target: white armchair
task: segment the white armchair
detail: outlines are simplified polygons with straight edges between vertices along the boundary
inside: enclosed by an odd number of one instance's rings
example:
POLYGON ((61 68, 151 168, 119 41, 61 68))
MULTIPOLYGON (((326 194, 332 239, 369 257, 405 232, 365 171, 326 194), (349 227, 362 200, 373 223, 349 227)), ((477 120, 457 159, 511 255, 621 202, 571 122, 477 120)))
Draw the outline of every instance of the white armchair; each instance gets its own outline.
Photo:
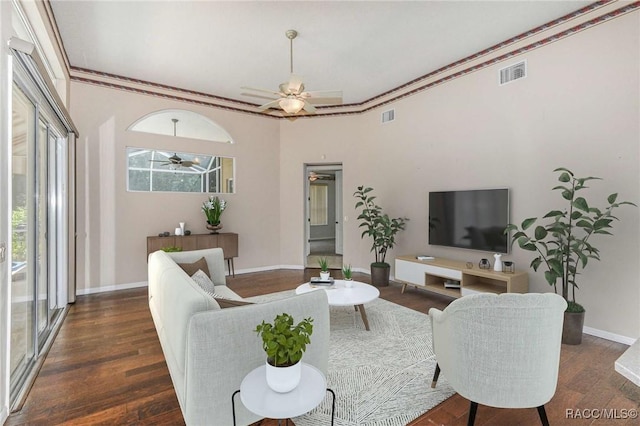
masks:
POLYGON ((537 407, 542 424, 549 425, 544 406, 555 394, 558 374, 564 313, 567 305, 563 298, 553 293, 540 294, 481 294, 465 296, 454 301, 443 311, 433 308, 429 310, 433 333, 433 345, 437 361, 432 387, 436 386, 438 376, 441 371, 457 393, 471 401, 468 424, 473 426, 478 404, 501 408, 528 408, 537 407))

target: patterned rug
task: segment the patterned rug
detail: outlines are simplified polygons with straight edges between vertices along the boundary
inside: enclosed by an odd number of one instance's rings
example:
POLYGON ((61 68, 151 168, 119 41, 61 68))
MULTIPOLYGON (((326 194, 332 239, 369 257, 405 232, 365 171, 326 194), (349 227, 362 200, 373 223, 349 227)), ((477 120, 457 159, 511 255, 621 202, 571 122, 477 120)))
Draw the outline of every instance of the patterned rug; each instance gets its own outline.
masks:
MULTIPOLYGON (((355 312, 354 307, 331 307, 331 320, 328 386, 336 392, 336 405, 335 426, 404 426, 455 393, 444 377, 440 376, 436 390, 430 387, 436 362, 431 346, 431 328, 428 316, 382 299, 378 299, 365 305, 371 331, 365 331, 359 311, 355 312)), ((293 419, 297 426, 309 426, 330 425, 331 409, 331 398, 329 395, 320 406, 306 415, 293 419)), ((293 290, 252 298, 257 301, 266 301, 291 295, 293 290)))

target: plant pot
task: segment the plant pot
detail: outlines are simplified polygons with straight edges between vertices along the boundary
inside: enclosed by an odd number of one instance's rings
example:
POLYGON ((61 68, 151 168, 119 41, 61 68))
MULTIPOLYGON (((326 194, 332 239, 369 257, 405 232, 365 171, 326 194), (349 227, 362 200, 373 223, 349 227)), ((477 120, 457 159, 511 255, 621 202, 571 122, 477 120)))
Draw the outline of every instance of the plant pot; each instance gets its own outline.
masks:
POLYGON ((301 361, 291 366, 281 367, 272 366, 267 360, 266 365, 266 380, 269 387, 276 392, 281 393, 289 392, 297 387, 300 382, 301 376, 301 361))
POLYGON ((208 222, 207 223, 206 228, 211 231, 210 234, 218 234, 218 232, 221 228, 222 230, 222 225, 220 224, 213 225, 208 222))
POLYGON ((353 286, 353 280, 351 279, 345 279, 344 282, 345 288, 352 288, 353 286))
POLYGON ((330 277, 330 272, 320 272, 320 276, 322 280, 328 280, 330 277))
POLYGON ((373 286, 380 287, 389 286, 390 269, 390 265, 386 263, 373 263, 370 265, 371 271, 371 282, 373 286))
POLYGON ((581 344, 583 331, 584 318, 585 312, 580 312, 576 313, 572 312, 564 312, 564 319, 562 335, 562 344, 577 345, 581 344))

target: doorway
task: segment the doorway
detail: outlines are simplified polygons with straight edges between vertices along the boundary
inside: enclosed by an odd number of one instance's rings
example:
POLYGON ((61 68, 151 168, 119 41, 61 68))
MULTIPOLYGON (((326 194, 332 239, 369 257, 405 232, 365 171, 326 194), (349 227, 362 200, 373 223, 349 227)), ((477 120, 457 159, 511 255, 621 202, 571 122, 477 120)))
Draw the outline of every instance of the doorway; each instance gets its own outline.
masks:
POLYGON ((328 260, 330 269, 341 269, 343 262, 342 256, 343 252, 343 205, 342 164, 315 165, 307 164, 305 168, 304 180, 305 184, 305 267, 312 268, 317 268, 319 259, 324 257, 328 260))

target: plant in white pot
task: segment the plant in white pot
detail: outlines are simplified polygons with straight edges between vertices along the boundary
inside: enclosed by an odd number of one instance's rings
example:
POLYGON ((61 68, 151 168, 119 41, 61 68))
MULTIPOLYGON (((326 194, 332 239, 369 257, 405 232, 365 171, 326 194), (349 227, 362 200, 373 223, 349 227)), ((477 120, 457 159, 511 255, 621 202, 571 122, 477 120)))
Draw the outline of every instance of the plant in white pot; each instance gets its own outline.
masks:
POLYGON ((373 189, 369 187, 359 186, 353 196, 360 200, 355 204, 355 209, 362 208, 362 211, 358 217, 361 222, 360 227, 366 227, 360 237, 370 236, 373 239, 371 251, 375 253, 375 262, 371 264, 371 280, 373 285, 380 286, 387 286, 389 282, 390 265, 384 261, 388 250, 394 247, 396 234, 401 230, 405 229, 406 222, 410 220, 404 217, 396 218, 391 218, 386 214, 382 213, 382 208, 374 203, 376 197, 370 194, 373 189))
POLYGON ((351 288, 353 285, 352 273, 352 269, 350 264, 344 264, 342 270, 346 288, 351 288))
POLYGON ((274 323, 268 323, 264 321, 254 329, 262 339, 263 348, 267 356, 266 365, 266 380, 270 388, 279 393, 285 393, 291 391, 299 384, 301 375, 301 360, 307 346, 310 342, 310 337, 313 331, 312 318, 305 318, 296 325, 292 316, 286 313, 275 316, 274 323))
POLYGON ((595 235, 611 235, 612 222, 619 219, 612 214, 615 209, 623 205, 636 205, 627 201, 618 201, 618 193, 613 193, 607 197, 607 204, 602 208, 597 208, 582 197, 577 196, 578 192, 584 190, 588 181, 601 179, 596 177, 579 178, 571 171, 565 168, 558 168, 553 171, 560 173, 558 180, 562 183, 552 189, 559 191, 567 204, 562 210, 550 210, 541 220, 547 220, 545 224, 538 224, 538 218, 526 218, 520 226, 509 224, 504 233, 515 231, 512 236, 512 244, 517 242, 520 248, 538 253, 529 266, 536 272, 541 265, 544 269, 545 280, 568 302, 565 318, 562 341, 568 344, 581 344, 585 308, 575 301, 575 291, 578 286, 576 278, 587 265, 590 259, 600 260, 600 252, 592 243, 591 238, 595 235))
POLYGON ((330 277, 330 275, 328 263, 328 259, 325 257, 321 257, 317 260, 321 270, 320 275, 320 276, 322 280, 328 280, 330 277))

